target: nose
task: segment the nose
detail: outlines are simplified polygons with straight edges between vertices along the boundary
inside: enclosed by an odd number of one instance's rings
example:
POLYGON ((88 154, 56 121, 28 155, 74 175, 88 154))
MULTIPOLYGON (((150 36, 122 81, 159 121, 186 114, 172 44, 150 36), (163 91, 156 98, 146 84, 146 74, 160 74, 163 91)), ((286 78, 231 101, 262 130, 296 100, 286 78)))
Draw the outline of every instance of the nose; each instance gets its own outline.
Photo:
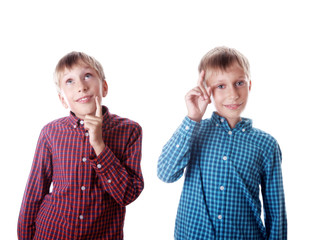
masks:
POLYGON ((231 99, 235 100, 239 98, 239 94, 237 90, 238 89, 236 89, 233 87, 231 87, 229 91, 229 95, 231 99))
POLYGON ((88 89, 88 87, 85 81, 83 80, 79 80, 78 83, 78 92, 86 92, 88 89))

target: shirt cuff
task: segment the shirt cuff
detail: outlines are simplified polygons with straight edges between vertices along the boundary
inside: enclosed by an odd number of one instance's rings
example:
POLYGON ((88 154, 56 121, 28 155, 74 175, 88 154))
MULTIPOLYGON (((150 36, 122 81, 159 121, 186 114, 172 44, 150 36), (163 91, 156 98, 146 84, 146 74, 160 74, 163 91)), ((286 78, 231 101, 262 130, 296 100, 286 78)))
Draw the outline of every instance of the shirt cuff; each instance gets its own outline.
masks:
POLYGON ((181 125, 179 126, 178 131, 181 135, 186 137, 187 138, 195 138, 198 134, 201 124, 201 123, 192 120, 187 116, 186 116, 183 121, 181 125))
POLYGON ((106 144, 103 150, 99 155, 92 159, 91 160, 92 166, 99 172, 104 172, 109 169, 109 168, 112 164, 116 164, 120 165, 120 161, 119 161, 111 150, 106 144))

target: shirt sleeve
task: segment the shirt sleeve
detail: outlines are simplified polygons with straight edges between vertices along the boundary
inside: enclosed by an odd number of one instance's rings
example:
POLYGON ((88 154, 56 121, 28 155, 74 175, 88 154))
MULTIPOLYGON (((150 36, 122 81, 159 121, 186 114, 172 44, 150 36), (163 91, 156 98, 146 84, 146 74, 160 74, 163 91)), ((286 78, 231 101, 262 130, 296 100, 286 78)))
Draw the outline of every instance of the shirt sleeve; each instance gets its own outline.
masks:
POLYGON ((287 220, 285 206, 285 202, 283 184, 282 178, 281 163, 282 159, 280 147, 276 141, 274 147, 266 157, 266 163, 263 175, 262 184, 262 191, 263 201, 265 216, 265 223, 267 234, 269 240, 283 240, 287 239, 287 220))
POLYGON ((91 164, 100 178, 105 191, 111 195, 119 205, 126 206, 135 200, 140 194, 144 187, 144 182, 141 170, 141 156, 142 134, 142 128, 137 124, 129 138, 124 155, 121 159, 118 159, 110 148, 106 144, 103 151, 94 159, 92 159, 91 164))
POLYGON ((36 149, 30 173, 24 194, 20 211, 18 222, 18 239, 23 239, 28 240, 33 239, 35 232, 35 221, 41 204, 46 194, 48 194, 51 183, 52 176, 51 157, 51 153, 50 148, 45 136, 44 132, 42 131, 39 138, 36 149))
POLYGON ((160 156, 158 161, 157 174, 160 179, 165 182, 169 183, 174 182, 181 178, 183 174, 185 168, 189 162, 191 154, 191 147, 198 133, 201 124, 194 121, 190 119, 186 116, 182 123, 170 139, 163 148, 160 156))

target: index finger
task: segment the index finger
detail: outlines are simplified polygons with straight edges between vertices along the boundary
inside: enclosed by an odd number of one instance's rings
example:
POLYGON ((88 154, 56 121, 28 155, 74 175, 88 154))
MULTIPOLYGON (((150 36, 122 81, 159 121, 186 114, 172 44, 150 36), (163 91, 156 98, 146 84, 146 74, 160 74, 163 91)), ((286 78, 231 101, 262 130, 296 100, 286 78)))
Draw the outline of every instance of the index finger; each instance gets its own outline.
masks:
POLYGON ((206 88, 205 83, 205 72, 206 71, 202 70, 199 75, 198 84, 199 88, 200 88, 203 94, 203 98, 205 99, 209 98, 209 95, 206 88))
POLYGON ((95 116, 98 117, 102 117, 102 107, 100 101, 101 103, 101 101, 98 96, 95 96, 96 107, 96 111, 95 116))
POLYGON ((198 83, 197 81, 198 86, 200 86, 204 87, 204 82, 205 72, 206 71, 202 70, 199 75, 198 83))

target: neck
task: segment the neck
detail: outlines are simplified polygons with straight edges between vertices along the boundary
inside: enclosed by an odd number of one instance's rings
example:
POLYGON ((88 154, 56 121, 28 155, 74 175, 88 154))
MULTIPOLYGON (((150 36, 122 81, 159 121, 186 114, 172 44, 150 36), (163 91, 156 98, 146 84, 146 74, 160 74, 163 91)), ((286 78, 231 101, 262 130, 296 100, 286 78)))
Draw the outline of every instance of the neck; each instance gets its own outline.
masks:
POLYGON ((239 118, 233 118, 231 119, 227 118, 227 121, 231 129, 236 128, 234 127, 238 124, 236 123, 239 123, 241 120, 240 116, 239 118))

